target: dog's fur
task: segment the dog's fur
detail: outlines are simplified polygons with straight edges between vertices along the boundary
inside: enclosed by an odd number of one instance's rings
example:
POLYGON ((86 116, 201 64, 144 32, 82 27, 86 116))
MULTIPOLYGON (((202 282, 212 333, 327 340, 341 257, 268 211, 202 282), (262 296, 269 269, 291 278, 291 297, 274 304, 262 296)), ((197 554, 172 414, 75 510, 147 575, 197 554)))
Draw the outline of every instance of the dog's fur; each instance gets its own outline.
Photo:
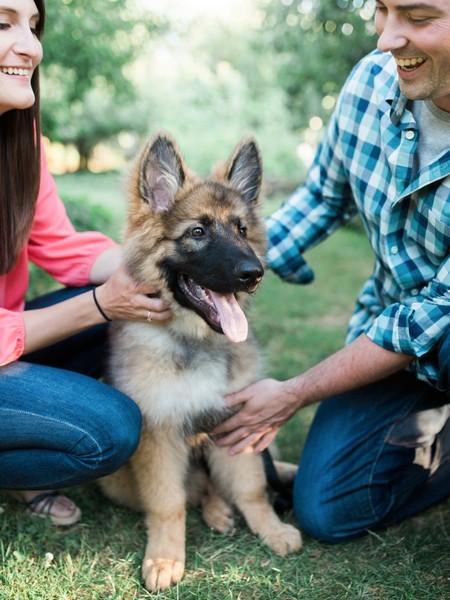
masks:
POLYGON ((236 506, 244 516, 249 527, 273 550, 281 555, 301 549, 301 537, 297 529, 280 521, 267 500, 262 459, 250 452, 231 457, 226 450, 215 445, 205 433, 227 416, 223 398, 225 394, 241 389, 260 377, 260 359, 251 335, 247 340, 247 323, 241 308, 262 279, 265 233, 258 202, 262 175, 260 154, 254 138, 244 138, 226 163, 205 180, 188 170, 173 139, 161 131, 151 138, 138 159, 130 178, 129 213, 123 244, 126 269, 138 281, 154 282, 171 308, 172 318, 164 323, 116 322, 112 328, 112 353, 110 372, 113 384, 136 401, 142 412, 144 425, 139 447, 128 463, 117 472, 102 481, 102 487, 110 499, 146 513, 148 540, 143 563, 143 577, 149 591, 163 590, 182 579, 185 563, 185 519, 187 498, 201 505, 205 523, 223 533, 233 526, 232 505, 236 506))

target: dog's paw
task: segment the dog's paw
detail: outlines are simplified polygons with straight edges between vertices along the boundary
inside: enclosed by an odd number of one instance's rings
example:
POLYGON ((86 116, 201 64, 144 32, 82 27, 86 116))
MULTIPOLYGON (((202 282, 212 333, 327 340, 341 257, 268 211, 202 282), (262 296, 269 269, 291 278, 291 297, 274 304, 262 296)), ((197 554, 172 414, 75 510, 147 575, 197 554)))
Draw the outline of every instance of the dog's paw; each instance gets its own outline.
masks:
POLYGON ((232 508, 222 499, 218 496, 213 499, 209 499, 203 502, 202 507, 202 515, 206 524, 210 527, 221 533, 229 532, 234 526, 234 521, 232 508))
POLYGON ((302 539, 299 530, 291 525, 283 523, 281 523, 277 528, 270 531, 262 538, 264 543, 275 552, 283 557, 289 553, 300 551, 302 545, 302 539))
POLYGON ((175 560, 160 558, 146 558, 143 563, 142 568, 142 573, 146 589, 151 592, 155 592, 167 589, 181 580, 184 573, 184 562, 180 560, 175 560))

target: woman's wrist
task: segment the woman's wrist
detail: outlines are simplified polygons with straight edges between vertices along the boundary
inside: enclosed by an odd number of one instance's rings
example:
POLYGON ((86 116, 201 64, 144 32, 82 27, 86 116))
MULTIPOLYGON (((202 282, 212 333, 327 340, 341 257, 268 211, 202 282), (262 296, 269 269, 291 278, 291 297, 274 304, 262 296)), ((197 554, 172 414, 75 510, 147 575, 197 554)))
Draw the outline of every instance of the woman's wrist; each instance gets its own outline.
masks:
POLYGON ((101 314, 105 321, 111 322, 112 320, 105 312, 102 307, 98 300, 95 286, 92 290, 93 298, 95 304, 100 314, 101 314))

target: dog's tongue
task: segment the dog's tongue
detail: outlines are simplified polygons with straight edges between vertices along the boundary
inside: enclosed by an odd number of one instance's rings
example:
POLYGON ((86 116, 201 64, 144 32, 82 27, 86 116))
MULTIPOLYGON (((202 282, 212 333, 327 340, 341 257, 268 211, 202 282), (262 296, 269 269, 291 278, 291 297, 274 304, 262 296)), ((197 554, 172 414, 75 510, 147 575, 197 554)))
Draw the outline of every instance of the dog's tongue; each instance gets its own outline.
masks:
POLYGON ((223 295, 210 290, 211 296, 219 315, 220 324, 225 335, 230 341, 236 343, 246 340, 248 333, 248 324, 245 315, 233 294, 223 295))

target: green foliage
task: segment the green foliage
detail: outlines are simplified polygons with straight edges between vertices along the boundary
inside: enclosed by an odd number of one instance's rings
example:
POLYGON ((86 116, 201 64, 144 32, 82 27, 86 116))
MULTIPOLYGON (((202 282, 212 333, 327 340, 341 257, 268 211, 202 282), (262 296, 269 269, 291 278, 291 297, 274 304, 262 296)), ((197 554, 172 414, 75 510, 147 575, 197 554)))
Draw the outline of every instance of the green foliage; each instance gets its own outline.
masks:
POLYGON ((195 17, 195 5, 190 16, 181 0, 170 0, 167 11, 153 3, 152 13, 136 0, 61 0, 49 3, 43 69, 43 131, 53 141, 75 144, 81 156, 81 168, 85 167, 95 145, 104 140, 129 158, 152 130, 164 128, 173 133, 190 159, 192 167, 201 173, 207 172, 212 161, 222 159, 245 132, 256 134, 263 152, 266 175, 292 182, 304 179, 308 158, 297 156, 300 143, 306 142, 306 151, 318 141, 305 136, 311 117, 319 116, 325 123, 343 82, 358 59, 375 47, 370 0, 245 0, 242 10, 227 22, 209 14, 195 17))
POLYGON ((133 61, 136 55, 159 25, 131 0, 62 0, 46 3, 47 26, 44 38, 43 93, 42 113, 43 117, 43 130, 51 139, 74 144, 80 152, 83 167, 96 143, 124 130, 137 129, 139 125, 134 112, 123 107, 132 104, 135 98, 134 88, 126 69, 133 61))
POLYGON ((75 197, 66 197, 64 201, 69 217, 75 228, 79 231, 98 231, 114 237, 114 219, 110 211, 104 206, 90 202, 88 198, 84 197, 75 197))
POLYGON ((302 0, 260 0, 260 6, 264 16, 259 38, 256 47, 267 53, 267 47, 272 53, 271 63, 277 82, 287 93, 290 107, 296 127, 305 128, 312 116, 320 116, 325 122, 330 114, 330 108, 322 107, 322 99, 326 96, 336 97, 350 71, 359 59, 375 48, 376 43, 372 20, 373 4, 371 0, 313 0, 306 2, 302 0))
POLYGON ((306 167, 296 154, 300 143, 314 144, 317 140, 304 138, 311 116, 319 116, 326 123, 336 96, 349 72, 358 59, 375 46, 370 0, 247 0, 246 7, 253 7, 253 20, 240 21, 240 13, 231 25, 218 19, 174 18, 168 23, 162 10, 151 14, 135 0, 111 0, 101 0, 93 4, 85 0, 63 0, 59 3, 48 3, 48 24, 45 39, 45 59, 43 65, 43 131, 54 141, 75 145, 81 156, 80 166, 84 169, 96 143, 107 140, 128 157, 135 152, 149 132, 162 127, 170 131, 182 142, 194 168, 204 174, 209 167, 211 159, 223 158, 222 148, 232 147, 243 133, 250 132, 257 136, 264 154, 266 173, 291 182, 304 179, 306 167))
POLYGON ((256 135, 262 150, 266 175, 272 174, 282 179, 303 179, 305 172, 296 154, 299 137, 292 133, 291 117, 285 103, 285 95, 282 89, 272 85, 271 79, 258 65, 266 59, 250 53, 249 42, 252 31, 229 30, 222 23, 215 23, 214 28, 201 27, 199 23, 182 24, 183 30, 178 31, 173 23, 170 33, 153 41, 139 62, 138 69, 145 65, 145 75, 136 82, 137 92, 141 99, 143 121, 147 126, 143 134, 161 127, 171 132, 177 140, 191 167, 203 175, 209 172, 211 164, 226 157, 245 133, 256 135), (151 105, 151 114, 145 107, 145 97, 147 105, 151 105))
MULTIPOLYGON (((64 197, 64 202, 68 215, 76 230, 81 231, 93 230, 102 232, 116 240, 118 239, 118 217, 109 209, 103 205, 93 202, 89 197, 66 194, 64 197)), ((30 264, 30 281, 27 293, 27 300, 44 294, 61 286, 43 270, 33 264, 30 264)), ((97 183, 101 180, 103 176, 97 176, 97 183)), ((92 175, 89 179, 92 181, 92 175)))

